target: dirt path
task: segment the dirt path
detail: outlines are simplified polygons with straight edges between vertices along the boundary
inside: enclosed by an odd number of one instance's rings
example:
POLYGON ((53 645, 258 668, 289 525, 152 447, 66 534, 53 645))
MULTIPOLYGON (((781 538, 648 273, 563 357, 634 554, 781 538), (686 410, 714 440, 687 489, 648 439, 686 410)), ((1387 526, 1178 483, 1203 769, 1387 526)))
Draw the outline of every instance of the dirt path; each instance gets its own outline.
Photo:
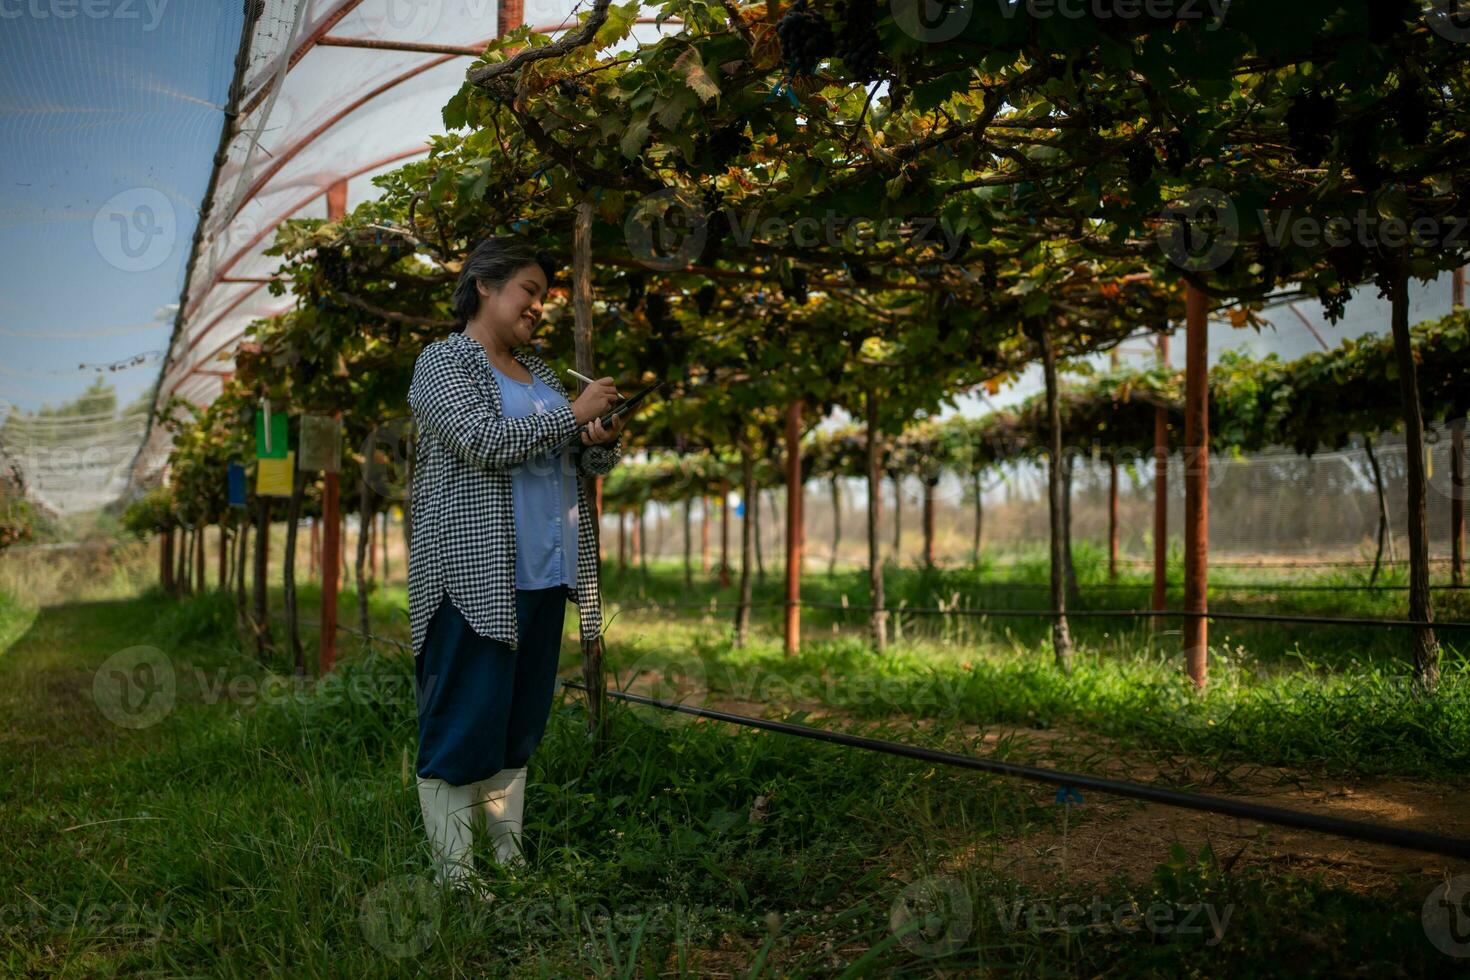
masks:
MULTIPOLYGON (((1391 892, 1400 876, 1422 879, 1427 890, 1448 875, 1470 872, 1470 862, 1242 819, 1089 792, 1065 826, 997 841, 955 840, 945 864, 950 872, 980 862, 1005 875, 1041 887, 1074 889, 1103 884, 1117 876, 1134 885, 1145 883, 1176 841, 1195 854, 1208 841, 1221 861, 1238 870, 1252 865, 1305 876, 1320 876, 1325 884, 1364 893, 1391 892)), ((945 747, 970 754, 1002 754, 1006 759, 1223 796, 1319 814, 1457 836, 1470 836, 1470 786, 1401 779, 1326 780, 1305 772, 1277 767, 1244 764, 1217 766, 1207 761, 1126 749, 1104 737, 1079 729, 966 724, 954 727, 945 747)), ((812 720, 862 726, 873 722, 820 702, 795 700, 776 708, 761 702, 718 696, 686 699, 686 703, 757 717, 779 717, 803 709, 812 720)), ((1053 804, 1055 788, 1028 782, 1023 787, 1038 803, 1053 804)), ((650 694, 652 675, 644 673, 628 686, 631 692, 650 694)), ((890 720, 930 730, 936 722, 895 714, 890 720)), ((694 724, 716 723, 692 718, 694 724)))

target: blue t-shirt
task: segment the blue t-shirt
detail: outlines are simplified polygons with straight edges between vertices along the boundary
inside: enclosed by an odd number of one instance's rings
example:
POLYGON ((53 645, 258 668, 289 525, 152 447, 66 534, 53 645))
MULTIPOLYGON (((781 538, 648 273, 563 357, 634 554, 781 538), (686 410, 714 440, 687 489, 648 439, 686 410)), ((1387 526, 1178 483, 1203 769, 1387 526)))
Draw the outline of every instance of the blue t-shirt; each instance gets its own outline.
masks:
MULTIPOLYGON (((522 591, 575 585, 578 518, 576 484, 572 446, 529 458, 512 469, 511 474, 516 540, 516 587, 522 591)), ((568 402, 535 375, 530 383, 517 381, 491 365, 502 394, 503 415, 509 419, 550 412, 568 402)))

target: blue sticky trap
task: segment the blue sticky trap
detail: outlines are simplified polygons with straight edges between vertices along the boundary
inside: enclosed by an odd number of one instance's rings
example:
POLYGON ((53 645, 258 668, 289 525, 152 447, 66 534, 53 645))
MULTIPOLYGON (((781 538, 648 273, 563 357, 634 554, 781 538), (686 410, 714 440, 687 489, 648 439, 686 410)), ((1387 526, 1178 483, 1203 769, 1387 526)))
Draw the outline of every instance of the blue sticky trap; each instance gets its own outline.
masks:
POLYGON ((1062 786, 1057 791, 1055 798, 1055 805, 1080 804, 1083 802, 1083 797, 1079 790, 1069 786, 1062 786))
POLYGON ((227 501, 230 506, 241 507, 246 507, 246 473, 244 467, 239 463, 232 462, 227 467, 227 501))

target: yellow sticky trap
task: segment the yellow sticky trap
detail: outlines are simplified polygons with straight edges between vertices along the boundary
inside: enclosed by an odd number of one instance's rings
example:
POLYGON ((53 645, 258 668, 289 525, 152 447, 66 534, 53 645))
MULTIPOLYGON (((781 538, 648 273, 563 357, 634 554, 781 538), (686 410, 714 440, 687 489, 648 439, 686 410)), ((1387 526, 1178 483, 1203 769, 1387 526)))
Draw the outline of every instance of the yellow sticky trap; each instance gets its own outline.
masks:
POLYGON ((256 491, 257 496, 268 496, 289 497, 292 493, 295 468, 295 451, 289 451, 284 459, 261 459, 257 460, 256 491))

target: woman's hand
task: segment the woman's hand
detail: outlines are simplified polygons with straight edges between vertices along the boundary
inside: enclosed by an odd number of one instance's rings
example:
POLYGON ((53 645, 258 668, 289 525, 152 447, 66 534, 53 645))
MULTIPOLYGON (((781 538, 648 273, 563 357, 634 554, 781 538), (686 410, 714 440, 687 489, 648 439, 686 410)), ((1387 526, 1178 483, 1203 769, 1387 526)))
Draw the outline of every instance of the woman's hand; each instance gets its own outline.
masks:
POLYGON ((616 389, 612 378, 605 377, 585 386, 571 406, 576 421, 582 425, 595 421, 621 399, 616 389))
POLYGON ((604 428, 600 418, 594 418, 581 434, 581 441, 584 446, 607 444, 616 440, 623 427, 626 416, 621 415, 612 419, 609 425, 604 428))

